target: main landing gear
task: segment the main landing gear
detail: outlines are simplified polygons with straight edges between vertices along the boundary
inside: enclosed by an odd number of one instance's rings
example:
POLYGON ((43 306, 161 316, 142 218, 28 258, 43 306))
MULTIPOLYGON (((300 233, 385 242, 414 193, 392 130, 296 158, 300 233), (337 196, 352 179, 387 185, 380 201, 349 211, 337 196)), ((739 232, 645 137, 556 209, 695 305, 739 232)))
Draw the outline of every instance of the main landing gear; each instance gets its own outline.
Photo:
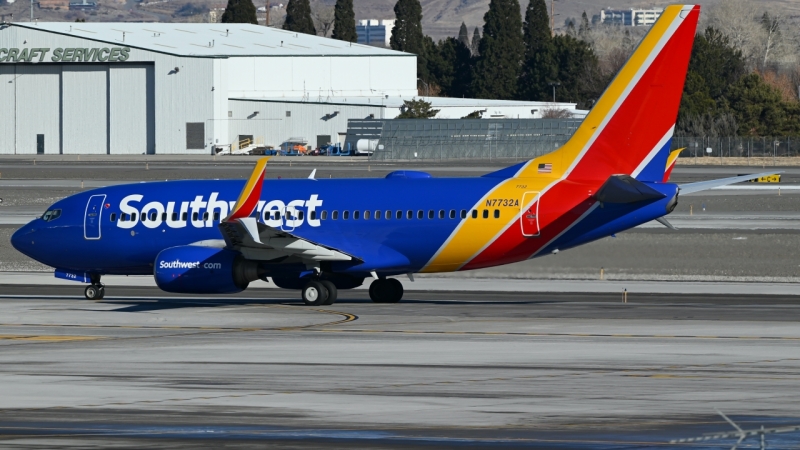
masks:
POLYGON ((104 285, 101 284, 99 275, 92 275, 91 280, 91 285, 85 288, 85 297, 89 300, 99 300, 103 298, 105 293, 104 285))
POLYGON ((301 289, 302 299, 305 305, 312 306, 331 305, 335 303, 338 295, 338 291, 336 287, 331 281, 325 280, 311 280, 301 289))
POLYGON ((372 301, 376 303, 398 303, 402 298, 404 291, 402 283, 398 280, 393 278, 387 278, 385 279, 377 279, 372 282, 369 288, 369 294, 372 301))

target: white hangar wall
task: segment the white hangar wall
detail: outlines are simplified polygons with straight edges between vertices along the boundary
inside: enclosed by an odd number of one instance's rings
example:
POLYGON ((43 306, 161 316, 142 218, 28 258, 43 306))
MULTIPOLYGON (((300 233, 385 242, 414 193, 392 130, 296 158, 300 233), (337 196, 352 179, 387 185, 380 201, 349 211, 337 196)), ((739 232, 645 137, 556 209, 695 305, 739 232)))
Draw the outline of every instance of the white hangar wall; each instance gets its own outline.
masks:
POLYGON ((416 79, 416 59, 405 56, 319 56, 307 57, 289 56, 277 57, 231 57, 226 62, 228 73, 228 90, 230 98, 251 97, 301 97, 306 96, 312 99, 320 97, 363 97, 383 95, 410 97, 417 96, 416 79))
POLYGON ((290 138, 305 138, 312 147, 316 145, 316 136, 325 135, 331 136, 331 142, 338 142, 338 134, 345 134, 347 130, 347 119, 364 119, 373 114, 373 118, 382 118, 384 108, 378 105, 343 105, 326 103, 269 101, 246 99, 231 99, 228 104, 231 115, 229 122, 230 142, 237 142, 240 136, 251 136, 257 142, 277 147, 290 138))
POLYGON ((0 117, 15 117, 12 125, 16 130, 12 142, 7 132, 0 139, 0 153, 36 154, 36 136, 44 134, 45 154, 197 153, 205 150, 187 150, 186 145, 186 123, 210 123, 204 133, 211 139, 216 136, 213 127, 213 59, 180 57, 131 48, 128 61, 108 63, 65 63, 49 61, 55 48, 82 48, 125 47, 125 42, 105 43, 15 26, 0 28, 0 48, 43 48, 51 49, 42 62, 22 63, 0 63, 0 81, 4 82, 0 94, 0 117))

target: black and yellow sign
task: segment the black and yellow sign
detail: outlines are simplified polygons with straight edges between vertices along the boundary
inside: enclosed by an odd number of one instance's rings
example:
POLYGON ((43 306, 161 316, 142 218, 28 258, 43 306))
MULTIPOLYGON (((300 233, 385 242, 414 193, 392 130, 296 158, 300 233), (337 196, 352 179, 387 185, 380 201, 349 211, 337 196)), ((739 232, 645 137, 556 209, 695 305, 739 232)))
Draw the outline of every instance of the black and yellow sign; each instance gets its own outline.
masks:
POLYGON ((53 49, 52 54, 50 48, 0 48, 0 62, 16 63, 25 62, 123 62, 128 60, 130 55, 130 47, 104 47, 102 48, 59 48, 53 49))

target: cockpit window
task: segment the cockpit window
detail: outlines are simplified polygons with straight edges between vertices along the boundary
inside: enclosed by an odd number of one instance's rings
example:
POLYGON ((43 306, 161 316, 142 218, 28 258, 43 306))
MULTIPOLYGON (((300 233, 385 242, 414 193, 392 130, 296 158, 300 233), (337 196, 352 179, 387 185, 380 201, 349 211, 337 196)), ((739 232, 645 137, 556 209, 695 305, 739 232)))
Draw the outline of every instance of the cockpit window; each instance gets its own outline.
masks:
POLYGON ((52 221, 58 219, 61 215, 62 210, 60 209, 54 209, 52 210, 48 210, 43 214, 42 219, 47 222, 52 221))

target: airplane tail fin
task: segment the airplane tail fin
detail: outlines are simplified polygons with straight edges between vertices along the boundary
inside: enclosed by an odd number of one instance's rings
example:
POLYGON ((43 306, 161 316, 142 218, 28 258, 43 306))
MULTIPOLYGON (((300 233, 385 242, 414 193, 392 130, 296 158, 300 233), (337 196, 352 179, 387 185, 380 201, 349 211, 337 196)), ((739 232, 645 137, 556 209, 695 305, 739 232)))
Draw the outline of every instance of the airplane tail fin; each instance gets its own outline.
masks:
POLYGON ((700 5, 673 5, 667 7, 571 138, 565 145, 555 152, 537 158, 523 170, 533 175, 542 164, 552 168, 552 175, 577 180, 605 180, 616 174, 630 175, 640 181, 662 181, 677 117, 700 11, 700 5))

